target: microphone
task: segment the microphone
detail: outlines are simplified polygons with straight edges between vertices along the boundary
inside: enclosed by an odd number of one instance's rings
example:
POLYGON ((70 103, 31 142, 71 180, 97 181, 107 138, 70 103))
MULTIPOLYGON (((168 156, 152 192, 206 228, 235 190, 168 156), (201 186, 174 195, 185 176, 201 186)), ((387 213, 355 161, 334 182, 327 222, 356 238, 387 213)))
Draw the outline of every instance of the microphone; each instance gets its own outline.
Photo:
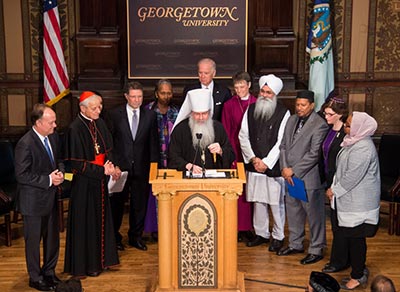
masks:
POLYGON ((198 151, 200 147, 200 142, 202 137, 202 133, 196 133, 196 138, 198 139, 197 146, 195 150, 195 153, 194 158, 192 164, 192 166, 189 173, 191 179, 193 176, 193 170, 194 164, 196 160, 198 153, 198 151))

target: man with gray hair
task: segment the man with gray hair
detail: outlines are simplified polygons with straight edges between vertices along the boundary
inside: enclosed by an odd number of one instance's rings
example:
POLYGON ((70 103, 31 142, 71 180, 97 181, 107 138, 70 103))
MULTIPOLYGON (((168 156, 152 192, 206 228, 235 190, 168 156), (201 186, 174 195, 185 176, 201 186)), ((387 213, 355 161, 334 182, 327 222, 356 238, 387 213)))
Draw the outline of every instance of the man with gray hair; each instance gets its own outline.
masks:
POLYGON ((247 201, 254 202, 253 226, 256 234, 255 238, 247 243, 248 247, 258 246, 264 243, 268 243, 271 235, 273 239, 270 244, 269 251, 276 252, 283 246, 285 217, 284 196, 285 190, 284 181, 280 174, 279 161, 279 149, 285 126, 290 114, 286 107, 277 101, 277 96, 283 87, 283 83, 281 79, 272 74, 261 76, 259 83, 260 89, 258 98, 256 103, 250 105, 244 115, 239 135, 239 139, 247 173, 247 182, 246 187, 247 201), (269 217, 268 210, 270 207, 274 221, 272 232, 269 231, 269 217))
POLYGON ((107 183, 110 175, 113 180, 119 179, 121 172, 119 167, 113 165, 112 149, 113 145, 111 134, 108 130, 105 123, 99 116, 102 109, 102 98, 91 91, 86 91, 81 94, 79 101, 80 111, 77 117, 71 124, 66 134, 65 147, 65 159, 73 175, 66 241, 64 271, 74 276, 89 276, 96 277, 105 269, 119 263, 114 233, 107 183))
POLYGON ((169 160, 168 167, 177 169, 181 171, 186 170, 191 171, 196 174, 200 173, 205 169, 230 168, 235 156, 233 150, 223 126, 220 122, 211 119, 211 115, 212 99, 210 91, 205 89, 196 89, 188 92, 187 97, 190 111, 176 127, 171 136, 171 140, 169 148, 169 160))
POLYGON ((182 105, 174 126, 174 128, 182 121, 188 112, 190 112, 190 107, 186 97, 188 92, 194 89, 205 89, 210 91, 212 99, 211 111, 211 115, 214 120, 221 121, 222 110, 223 108, 223 104, 231 98, 232 96, 230 89, 223 85, 213 80, 216 75, 216 65, 215 61, 210 58, 203 58, 197 63, 198 71, 198 75, 199 81, 194 84, 185 87, 183 91, 183 96, 185 99, 182 105))

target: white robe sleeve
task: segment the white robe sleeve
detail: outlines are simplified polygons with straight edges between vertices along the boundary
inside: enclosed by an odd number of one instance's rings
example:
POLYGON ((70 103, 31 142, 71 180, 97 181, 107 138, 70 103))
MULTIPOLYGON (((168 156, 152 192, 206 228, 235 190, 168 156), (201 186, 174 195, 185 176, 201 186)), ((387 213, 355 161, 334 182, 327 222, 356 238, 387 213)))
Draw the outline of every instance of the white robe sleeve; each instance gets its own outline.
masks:
POLYGON ((248 114, 248 110, 246 110, 242 120, 241 128, 238 136, 242 153, 243 157, 245 163, 249 163, 251 158, 255 157, 255 155, 251 147, 248 125, 248 117, 247 119, 248 114))

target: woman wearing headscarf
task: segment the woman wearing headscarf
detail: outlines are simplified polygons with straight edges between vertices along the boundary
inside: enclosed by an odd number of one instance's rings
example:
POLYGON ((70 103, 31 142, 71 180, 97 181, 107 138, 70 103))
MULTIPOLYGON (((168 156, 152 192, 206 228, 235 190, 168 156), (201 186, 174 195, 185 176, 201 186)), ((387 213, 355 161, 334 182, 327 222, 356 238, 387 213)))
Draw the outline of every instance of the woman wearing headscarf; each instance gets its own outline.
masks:
POLYGON ((345 125, 345 131, 346 135, 342 143, 342 149, 339 153, 337 159, 337 169, 330 189, 327 190, 327 194, 331 201, 331 207, 336 210, 338 225, 338 232, 340 232, 345 242, 349 252, 349 262, 352 269, 350 277, 342 280, 341 288, 345 290, 352 290, 361 285, 366 286, 368 279, 368 270, 365 265, 367 252, 366 237, 371 237, 375 235, 378 228, 380 201, 380 174, 378 157, 376 149, 371 137, 375 132, 377 128, 377 122, 365 112, 355 112, 347 118, 345 125))

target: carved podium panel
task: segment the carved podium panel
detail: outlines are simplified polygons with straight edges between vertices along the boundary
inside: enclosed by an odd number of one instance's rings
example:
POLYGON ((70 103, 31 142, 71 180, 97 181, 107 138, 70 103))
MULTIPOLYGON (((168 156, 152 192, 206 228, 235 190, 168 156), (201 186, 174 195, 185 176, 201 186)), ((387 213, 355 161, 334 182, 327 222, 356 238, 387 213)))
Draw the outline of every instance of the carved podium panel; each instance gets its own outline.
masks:
POLYGON ((237 271, 237 197, 242 194, 245 175, 243 164, 239 162, 237 170, 218 170, 226 173, 229 178, 213 178, 197 179, 183 178, 183 172, 167 169, 157 169, 157 163, 152 163, 150 171, 150 182, 154 196, 158 198, 158 223, 159 269, 158 282, 152 290, 160 291, 244 291, 244 275, 237 271))

